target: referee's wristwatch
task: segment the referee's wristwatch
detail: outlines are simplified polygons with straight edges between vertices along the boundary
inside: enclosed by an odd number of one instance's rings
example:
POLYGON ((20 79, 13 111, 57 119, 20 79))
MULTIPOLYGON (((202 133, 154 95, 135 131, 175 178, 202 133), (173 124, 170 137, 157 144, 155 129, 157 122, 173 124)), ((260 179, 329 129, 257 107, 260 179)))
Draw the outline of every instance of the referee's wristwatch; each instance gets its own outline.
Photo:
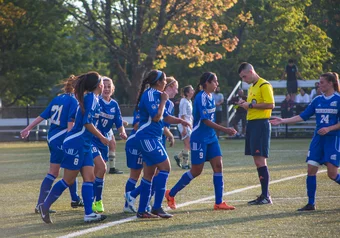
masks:
POLYGON ((253 104, 251 102, 249 105, 248 103, 248 108, 253 108, 253 104))

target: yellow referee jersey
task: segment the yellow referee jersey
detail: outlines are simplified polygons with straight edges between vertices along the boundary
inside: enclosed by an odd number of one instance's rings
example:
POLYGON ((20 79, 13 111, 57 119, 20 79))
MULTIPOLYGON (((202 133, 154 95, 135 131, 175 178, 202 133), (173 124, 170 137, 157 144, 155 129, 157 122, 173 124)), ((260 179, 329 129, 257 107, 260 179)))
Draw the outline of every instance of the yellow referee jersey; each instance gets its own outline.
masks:
MULTIPOLYGON (((248 92, 248 96, 247 101, 248 103, 252 103, 253 105, 261 103, 274 103, 274 97, 272 85, 267 81, 262 78, 258 78, 260 79, 254 84, 249 87, 248 92)), ((271 117, 272 109, 261 109, 249 108, 247 114, 247 120, 265 119, 269 119, 271 117)))

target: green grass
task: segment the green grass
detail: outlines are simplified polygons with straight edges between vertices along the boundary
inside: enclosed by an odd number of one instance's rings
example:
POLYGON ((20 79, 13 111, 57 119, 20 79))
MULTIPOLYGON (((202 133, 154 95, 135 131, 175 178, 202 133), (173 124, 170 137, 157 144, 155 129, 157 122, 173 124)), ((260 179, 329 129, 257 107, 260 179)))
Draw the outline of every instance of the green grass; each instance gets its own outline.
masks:
MULTIPOLYGON (((306 204, 305 176, 277 183, 271 185, 271 192, 274 203, 272 206, 246 206, 247 201, 255 198, 261 192, 259 187, 228 195, 223 198, 231 204, 235 205, 237 209, 233 211, 213 211, 214 200, 196 203, 172 211, 174 218, 167 220, 160 219, 154 220, 135 220, 87 234, 81 237, 257 237, 339 237, 338 232, 340 209, 340 187, 328 178, 326 173, 319 173, 318 178, 317 200, 318 210, 314 212, 299 213, 295 210, 306 204)), ((117 150, 118 168, 124 171, 124 175, 106 175, 104 194, 104 204, 108 218, 103 223, 93 224, 83 224, 83 209, 71 209, 69 191, 65 192, 53 206, 58 212, 52 215, 54 224, 50 225, 44 224, 34 210, 41 182, 47 171, 49 163, 49 152, 45 143, 6 143, 0 144, 0 178, 1 190, 0 237, 56 237, 126 218, 132 216, 122 213, 124 201, 123 196, 126 182, 129 172, 125 164, 124 142, 119 140, 117 150)), ((225 192, 228 192, 259 184, 255 167, 252 158, 243 155, 244 140, 223 140, 219 142, 223 151, 225 192)), ((305 173, 306 169, 305 159, 309 144, 309 140, 272 140, 271 155, 268 161, 272 181, 305 173)), ((204 172, 176 196, 177 204, 193 201, 214 195, 211 165, 206 163, 204 172)), ((175 148, 168 148, 170 158, 173 166, 168 182, 169 189, 175 184, 184 171, 178 168, 172 159, 175 152, 182 148, 181 141, 176 141, 175 148)))

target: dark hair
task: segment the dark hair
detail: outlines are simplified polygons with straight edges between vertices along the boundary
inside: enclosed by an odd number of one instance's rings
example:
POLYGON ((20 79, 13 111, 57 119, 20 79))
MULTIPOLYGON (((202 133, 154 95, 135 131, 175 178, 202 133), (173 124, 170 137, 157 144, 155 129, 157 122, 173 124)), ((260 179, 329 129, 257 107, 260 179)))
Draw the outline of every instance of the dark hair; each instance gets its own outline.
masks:
POLYGON ((145 91, 146 85, 149 85, 150 87, 156 84, 158 80, 163 80, 165 76, 164 72, 157 70, 151 70, 143 80, 140 86, 140 88, 137 99, 135 109, 137 111, 139 110, 138 105, 140 101, 142 93, 145 91))
POLYGON ((74 75, 70 75, 69 78, 68 78, 63 82, 63 86, 64 85, 62 90, 65 91, 63 92, 69 94, 74 93, 74 89, 77 81, 77 77, 74 75))
POLYGON ((336 92, 340 92, 339 79, 338 74, 335 72, 328 72, 323 74, 319 77, 321 77, 325 78, 328 82, 332 82, 333 83, 333 87, 336 92))
POLYGON ((206 82, 212 83, 211 82, 212 80, 216 78, 217 78, 215 73, 210 72, 206 72, 204 73, 203 73, 200 79, 200 82, 197 84, 194 95, 193 94, 193 99, 195 99, 195 98, 199 91, 200 91, 206 87, 206 82))
POLYGON ((243 70, 247 70, 248 71, 252 69, 253 69, 253 67, 250 63, 244 62, 242 63, 241 63, 238 69, 238 74, 240 74, 243 70))
POLYGON ((288 62, 289 63, 294 63, 294 60, 293 59, 289 59, 288 62))
POLYGON ((77 82, 75 88, 75 95, 78 100, 81 110, 84 114, 85 109, 84 108, 84 93, 87 92, 91 92, 95 90, 101 81, 101 77, 100 76, 97 72, 92 71, 78 76, 77 77, 77 82))
POLYGON ((184 87, 183 87, 181 91, 181 95, 184 97, 187 97, 187 95, 190 91, 191 88, 193 88, 192 85, 188 85, 184 87))

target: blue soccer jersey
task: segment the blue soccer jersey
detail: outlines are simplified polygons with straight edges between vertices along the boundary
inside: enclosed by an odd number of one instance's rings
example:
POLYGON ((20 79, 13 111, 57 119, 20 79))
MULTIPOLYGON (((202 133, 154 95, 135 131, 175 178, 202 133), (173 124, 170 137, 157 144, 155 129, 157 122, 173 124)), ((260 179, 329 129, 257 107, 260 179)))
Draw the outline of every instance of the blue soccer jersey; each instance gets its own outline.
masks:
MULTIPOLYGON (((116 127, 116 128, 120 128, 122 125, 122 118, 120 109, 118 104, 115 100, 111 99, 109 102, 105 101, 102 97, 99 97, 100 112, 99 116, 99 120, 97 125, 97 129, 107 138, 109 138, 109 136, 108 135, 113 126, 114 123, 116 127)), ((100 138, 94 137, 93 139, 93 143, 97 145, 101 145, 102 144, 99 139, 100 138)))
POLYGON ((215 112, 216 108, 215 106, 215 102, 211 94, 210 96, 203 90, 197 94, 194 100, 193 113, 193 119, 194 117, 193 126, 193 130, 191 136, 191 140, 193 139, 202 141, 206 143, 209 143, 214 141, 217 139, 216 134, 214 129, 206 125, 203 121, 204 120, 206 119, 215 122, 215 112))
MULTIPOLYGON (((326 98, 324 95, 317 96, 309 105, 305 110, 305 111, 300 114, 300 117, 305 121, 315 114, 316 118, 316 126, 315 133, 320 129, 324 127, 328 127, 336 124, 339 122, 340 112, 340 98, 339 94, 334 94, 326 98)), ((332 131, 328 133, 327 132, 326 136, 334 135, 338 135, 338 131, 332 131)))
MULTIPOLYGON (((140 117, 139 128, 136 133, 138 138, 157 138, 161 139, 163 132, 163 120, 158 120, 160 121, 156 122, 151 119, 157 115, 161 99, 161 92, 153 88, 149 88, 142 94, 139 106, 140 117)), ((164 109, 163 118, 169 115, 166 109, 165 111, 164 109)))
POLYGON ((83 147, 83 150, 85 153, 90 151, 92 138, 93 138, 93 134, 85 128, 84 124, 92 124, 97 127, 98 120, 100 111, 100 107, 99 105, 98 98, 92 91, 84 96, 84 114, 78 105, 76 116, 75 123, 71 131, 67 133, 64 143, 64 147, 66 143, 68 147, 83 147))
POLYGON ((39 116, 45 119, 50 119, 50 126, 48 134, 48 143, 56 139, 62 139, 61 142, 62 143, 65 137, 67 131, 68 123, 74 121, 76 110, 78 104, 76 100, 73 95, 69 94, 61 94, 53 99, 49 104, 45 110, 39 116))

